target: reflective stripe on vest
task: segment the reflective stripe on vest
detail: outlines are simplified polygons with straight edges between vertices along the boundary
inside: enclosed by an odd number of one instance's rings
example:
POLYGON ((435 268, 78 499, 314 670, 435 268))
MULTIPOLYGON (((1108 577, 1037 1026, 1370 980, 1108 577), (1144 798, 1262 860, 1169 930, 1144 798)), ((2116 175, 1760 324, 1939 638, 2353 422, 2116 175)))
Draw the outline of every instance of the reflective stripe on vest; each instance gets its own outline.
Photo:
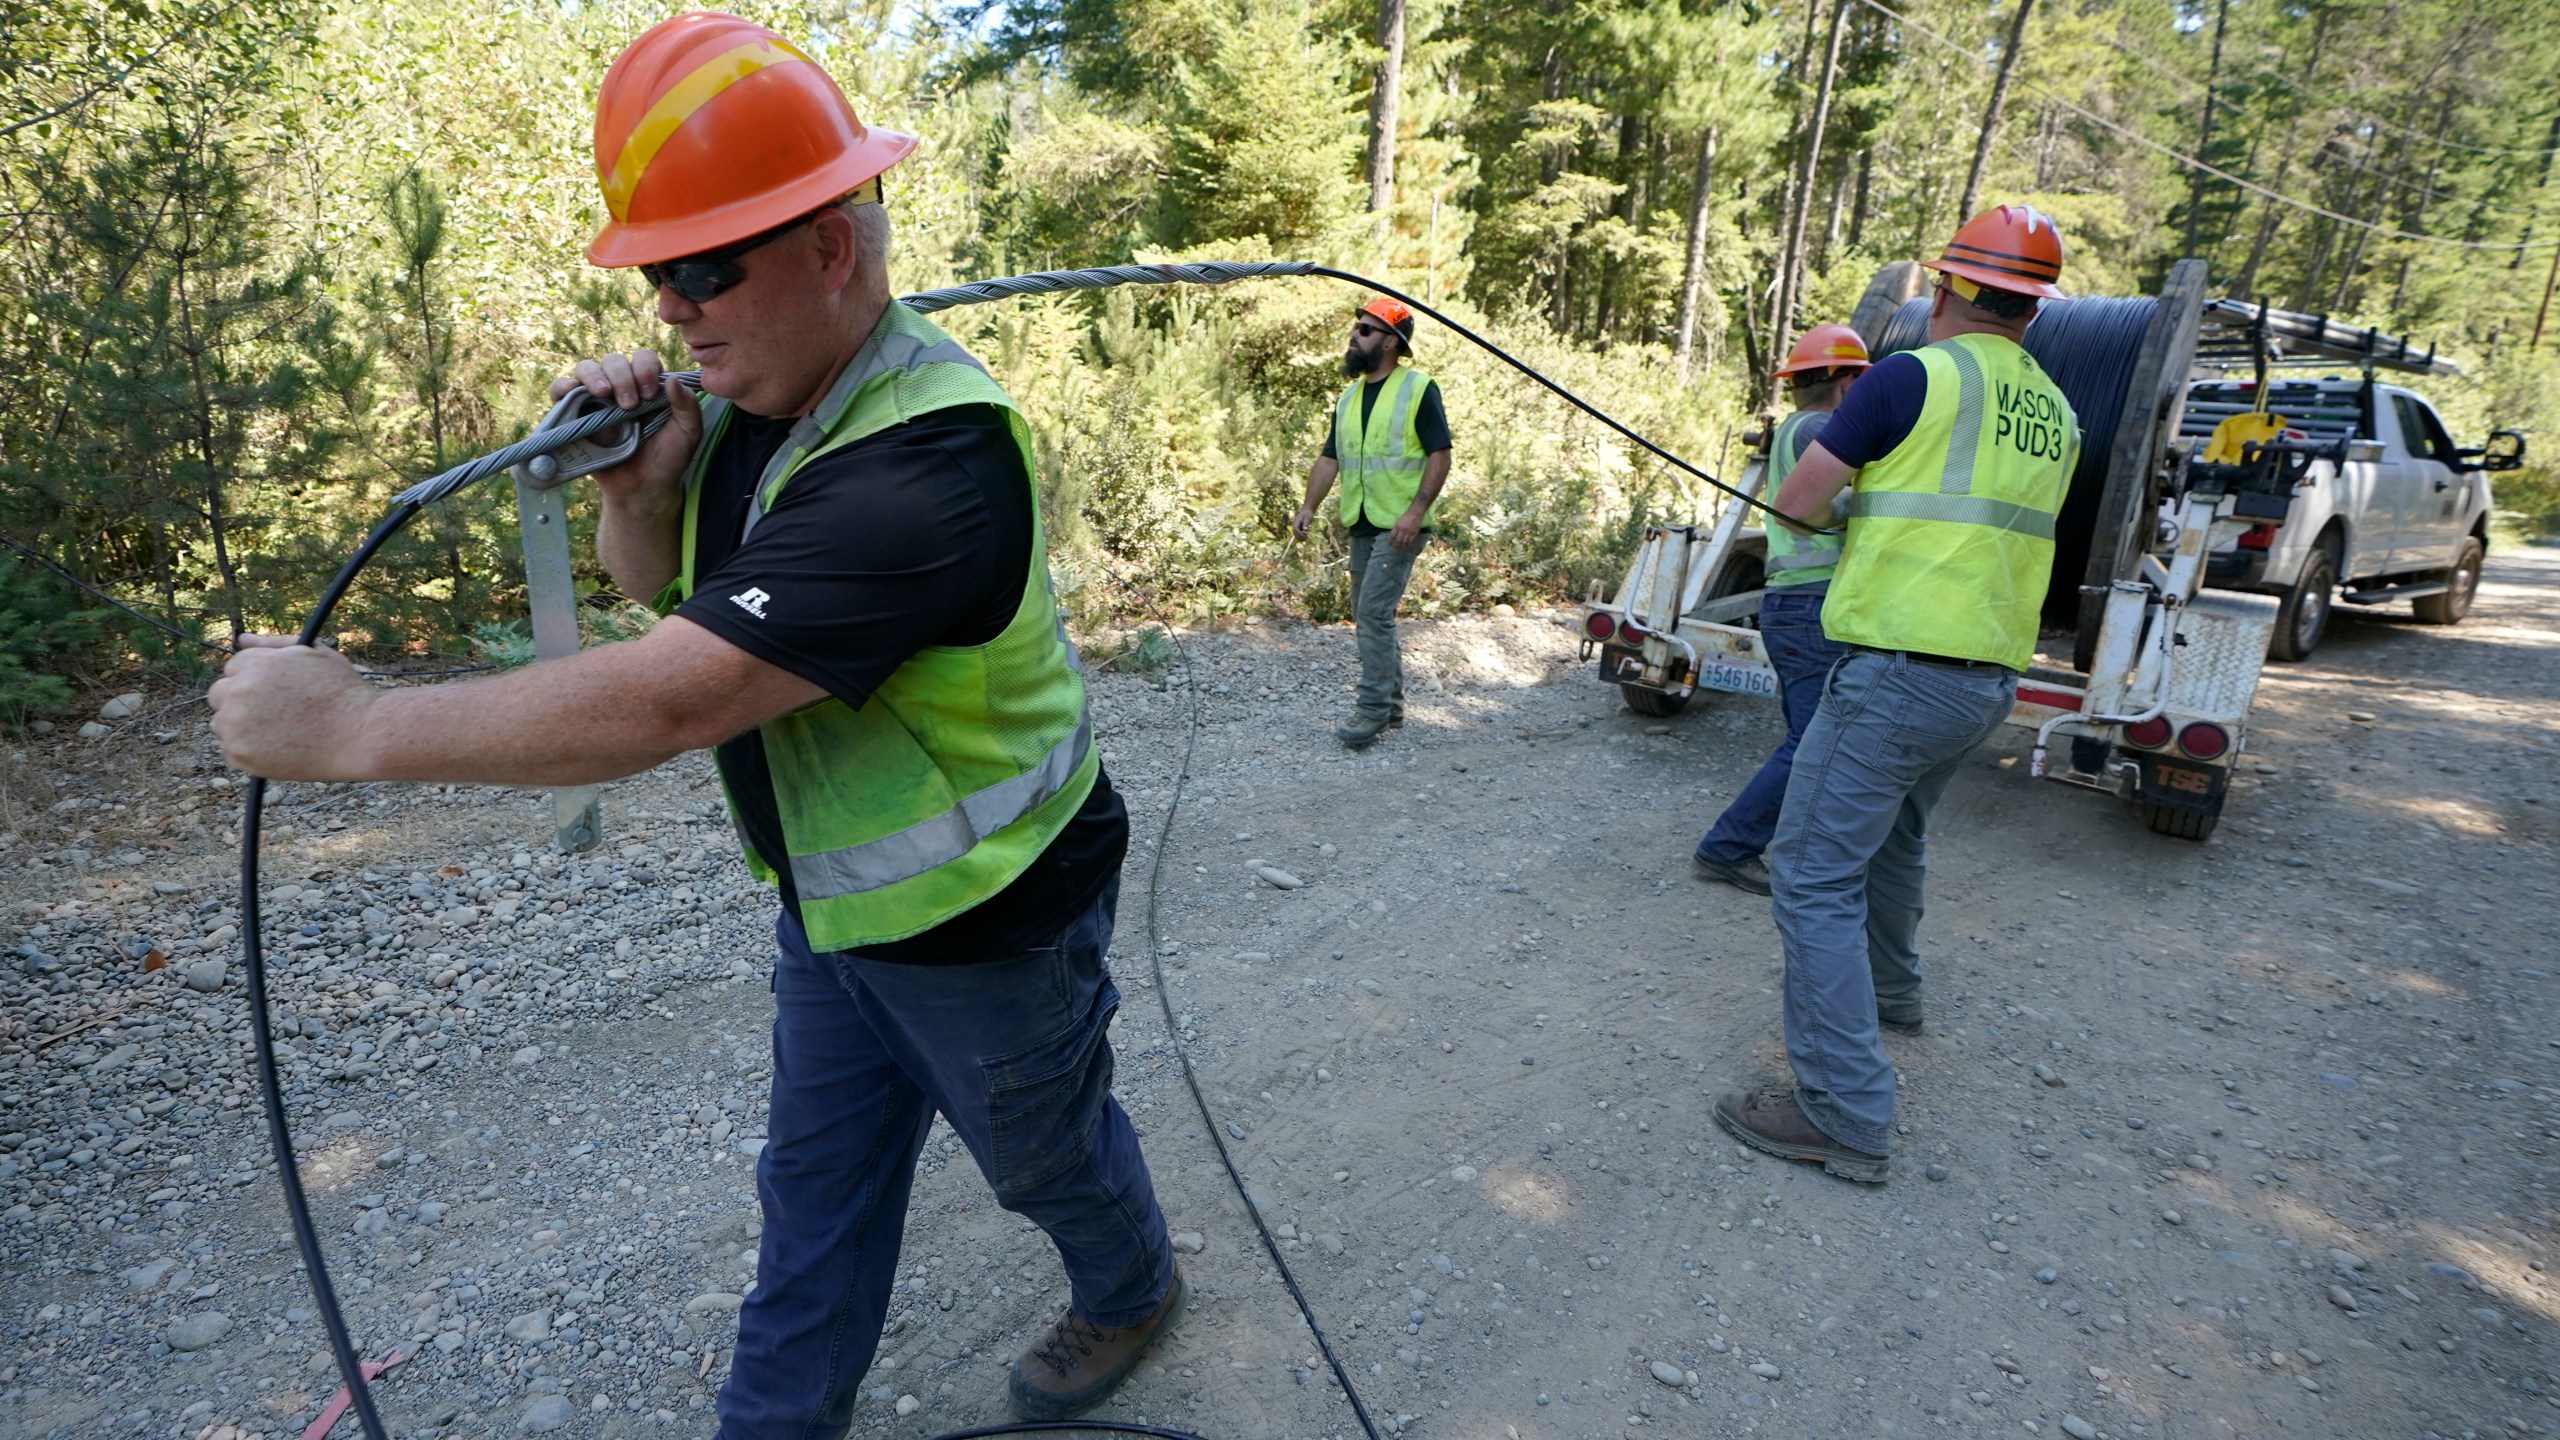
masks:
MULTIPOLYGON (((1773 550, 1766 560, 1765 569, 1771 572, 1814 570, 1828 572, 1835 568, 1839 557, 1839 551, 1834 547, 1817 551, 1782 553, 1773 550)), ((1773 541, 1780 530, 1772 530, 1771 535, 1773 541)))
POLYGON ((1861 492, 1852 496, 1851 516, 1930 521, 1987 526, 2049 542, 2054 539, 2056 515, 2019 504, 1960 494, 1885 493, 1877 494, 1861 492))
POLYGON ((2019 345, 2003 337, 1968 333, 1913 352, 1926 372, 1926 394, 1912 431, 1892 451, 1864 467, 1856 480, 1845 547, 1825 599, 1824 630, 1838 643, 1986 661, 2022 672, 2032 660, 2040 610, 2051 576, 2056 519, 2066 494, 2078 444, 2076 419, 2060 389, 2019 345))
POLYGON ((795 888, 803 900, 820 900, 875 890, 915 877, 964 855, 982 840, 1023 819, 1062 790, 1083 765, 1093 743, 1089 714, 1070 736, 1053 746, 1033 769, 969 795, 951 809, 895 833, 863 844, 789 857, 795 888))
MULTIPOLYGON (((1772 520, 1766 527, 1765 585, 1776 588, 1808 587, 1829 580, 1839 558, 1842 538, 1838 533, 1799 534, 1772 520)), ((1770 447, 1769 473, 1764 492, 1773 498, 1818 436, 1813 433, 1826 424, 1828 412, 1799 410, 1780 421, 1770 447)))
MULTIPOLYGON (((1415 425, 1422 397, 1431 383, 1429 377, 1407 363, 1386 380, 1364 423, 1359 403, 1366 382, 1355 378, 1337 402, 1334 426, 1335 456, 1342 488, 1339 509, 1340 522, 1350 526, 1365 517, 1374 525, 1391 528, 1420 494, 1421 475, 1428 461, 1415 425)), ((1427 526, 1436 516, 1436 502, 1424 519, 1427 526)))
MULTIPOLYGON (((1038 859, 1090 795, 1100 768, 1081 671, 1056 604, 1034 495, 1030 561, 1012 617, 996 638, 977 646, 924 646, 899 665, 857 709, 831 697, 760 726, 781 828, 800 918, 813 948, 827 952, 885 943, 923 932, 994 896, 1038 859)), ((750 532, 796 473, 812 460, 922 415, 957 405, 989 405, 1001 412, 1023 462, 1026 487, 1034 486, 1031 434, 1008 397, 975 359, 922 317, 895 303, 809 416, 797 423, 759 478, 744 526, 750 532)), ((706 402, 704 435, 688 475, 681 574, 669 590, 674 602, 691 593, 703 478, 732 417, 728 404, 706 402)), ((770 881, 764 859, 749 849, 749 867, 770 881)))

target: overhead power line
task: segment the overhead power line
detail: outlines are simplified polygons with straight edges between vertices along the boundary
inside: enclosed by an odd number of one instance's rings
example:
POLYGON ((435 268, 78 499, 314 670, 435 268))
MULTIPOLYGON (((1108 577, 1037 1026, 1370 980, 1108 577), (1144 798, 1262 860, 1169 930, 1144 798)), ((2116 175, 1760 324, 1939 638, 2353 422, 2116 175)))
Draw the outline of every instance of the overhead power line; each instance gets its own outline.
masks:
MULTIPOLYGON (((2271 80, 2289 90, 2316 101, 2326 101, 2355 119, 2379 129, 2395 132, 2425 144, 2490 156, 2539 158, 2560 153, 2560 146, 2508 147, 2479 145, 2434 136, 2324 95, 2272 67, 2254 66, 2250 73, 2256 78, 2271 80)), ((2204 83, 2113 37, 2100 36, 2102 43, 2175 79, 2200 89, 2206 88, 2204 83)))
MULTIPOLYGON (((2224 106, 2238 110, 2245 109, 2232 98, 2227 88, 2217 89, 2182 72, 2166 62, 2112 37, 2100 36, 2101 42, 2133 61, 2224 106)), ((2457 142, 2440 140, 2409 127, 2398 125, 2354 108, 2341 105, 2336 107, 2352 122, 2395 132, 2423 143, 2477 150, 2481 147, 2457 146, 2457 142)), ((2452 198, 2440 190, 2430 192, 2419 184, 2390 176, 2379 176, 2383 183, 2404 192, 2423 194, 2428 202, 2452 198)), ((2533 211, 2492 207, 2481 212, 2498 218, 2531 220, 2533 211)), ((2485 153, 2540 156, 2550 152, 2538 150, 2498 150, 2485 153)), ((2309 94, 2298 82, 2287 79, 2283 83, 2299 92, 2309 94)))
MULTIPOLYGON (((2150 138, 2099 115, 2037 83, 2022 79, 2016 81, 2091 123, 2194 170, 2219 178, 2268 200, 2393 239, 2467 250, 2517 253, 2560 245, 2560 241, 2480 242, 2424 234, 2347 215, 2271 189, 2150 138)), ((1862 4, 1926 38, 1987 68, 1996 62, 1877 0, 1858 0, 1862 4)))

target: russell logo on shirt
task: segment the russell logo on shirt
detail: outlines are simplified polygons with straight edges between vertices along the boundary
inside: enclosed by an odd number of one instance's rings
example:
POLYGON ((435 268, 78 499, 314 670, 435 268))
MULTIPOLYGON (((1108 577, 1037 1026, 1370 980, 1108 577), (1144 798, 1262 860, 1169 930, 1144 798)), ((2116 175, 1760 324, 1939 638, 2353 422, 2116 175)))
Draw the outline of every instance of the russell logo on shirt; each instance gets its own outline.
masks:
POLYGON ((762 589, 753 587, 731 597, 732 602, 758 619, 767 618, 765 607, 772 597, 762 589))

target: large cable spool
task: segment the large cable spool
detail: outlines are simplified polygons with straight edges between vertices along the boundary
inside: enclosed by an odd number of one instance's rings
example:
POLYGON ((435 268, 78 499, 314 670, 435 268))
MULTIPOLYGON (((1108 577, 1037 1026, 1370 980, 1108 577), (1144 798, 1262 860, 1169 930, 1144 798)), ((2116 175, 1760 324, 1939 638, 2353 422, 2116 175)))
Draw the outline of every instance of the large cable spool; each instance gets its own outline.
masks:
MULTIPOLYGON (((2047 302, 2027 330, 2023 345, 2066 394, 2081 428, 2081 450, 2057 524, 2053 567, 2042 616, 2044 627, 2075 632, 2074 667, 2084 671, 2091 665, 2108 588, 2116 579, 2129 576, 2147 547, 2160 496, 2162 442, 2174 432, 2175 408, 2195 355, 2206 272, 2204 261, 2184 260, 2174 264, 2158 296, 2126 298, 2085 297, 2047 302)), ((1877 357, 1926 345, 1930 296, 1902 302, 1880 326, 1870 350, 1877 357)), ((1869 286, 1870 295, 1892 292, 1908 280, 1890 266, 1869 286)))

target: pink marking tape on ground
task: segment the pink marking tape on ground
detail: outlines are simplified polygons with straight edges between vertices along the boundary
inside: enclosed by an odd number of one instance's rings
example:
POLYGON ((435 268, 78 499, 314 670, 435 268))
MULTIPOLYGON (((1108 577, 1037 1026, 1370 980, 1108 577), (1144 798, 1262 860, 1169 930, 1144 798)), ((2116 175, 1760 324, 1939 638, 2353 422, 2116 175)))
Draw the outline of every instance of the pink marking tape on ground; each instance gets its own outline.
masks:
MULTIPOLYGON (((352 1397, 349 1389, 342 1385, 310 1426, 300 1435, 300 1440, 323 1440, 351 1406, 352 1397)), ((360 1368, 364 1379, 369 1382, 409 1358, 410 1351, 401 1348, 384 1360, 362 1362, 360 1368)))

